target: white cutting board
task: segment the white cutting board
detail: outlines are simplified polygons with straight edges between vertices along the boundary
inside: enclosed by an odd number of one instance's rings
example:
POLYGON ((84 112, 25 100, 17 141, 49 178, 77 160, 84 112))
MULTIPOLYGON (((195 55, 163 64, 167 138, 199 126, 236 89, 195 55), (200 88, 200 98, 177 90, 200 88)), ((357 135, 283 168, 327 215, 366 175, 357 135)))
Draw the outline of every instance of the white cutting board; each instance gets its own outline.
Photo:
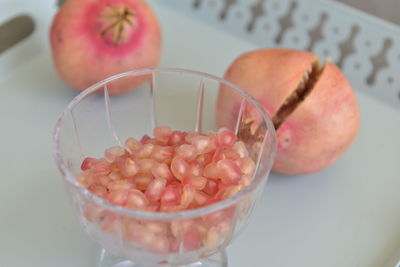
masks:
MULTIPOLYGON (((276 267, 296 266, 313 267, 381 267, 400 242, 400 112, 361 93, 357 95, 361 106, 362 124, 359 137, 349 151, 334 165, 322 172, 311 175, 289 177, 272 174, 259 205, 249 226, 228 249, 229 266, 276 267)), ((0 168, 2 172, 0 183, 0 267, 86 267, 95 266, 98 248, 80 228, 64 193, 60 175, 52 158, 52 148, 51 137, 56 118, 76 93, 62 82, 55 73, 46 41, 48 24, 55 9, 53 1, 32 1, 26 2, 21 0, 7 4, 1 3, 0 17, 8 13, 4 6, 29 10, 37 20, 37 31, 28 40, 0 56, 0 70, 4 70, 0 76, 0 168), (21 58, 22 53, 28 53, 29 57, 21 58)), ((216 29, 211 25, 153 2, 163 27, 164 43, 161 66, 188 68, 203 71, 222 76, 229 63, 242 52, 257 48, 254 44, 216 29)))

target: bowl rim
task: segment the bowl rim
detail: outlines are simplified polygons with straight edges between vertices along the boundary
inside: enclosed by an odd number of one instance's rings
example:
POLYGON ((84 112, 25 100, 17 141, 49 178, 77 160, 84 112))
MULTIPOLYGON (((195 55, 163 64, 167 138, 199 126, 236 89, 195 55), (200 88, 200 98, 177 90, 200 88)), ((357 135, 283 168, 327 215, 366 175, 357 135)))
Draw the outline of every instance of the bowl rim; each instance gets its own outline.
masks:
POLYGON ((201 216, 221 210, 234 204, 255 191, 262 182, 267 180, 268 176, 273 164, 276 152, 276 144, 275 129, 272 121, 268 114, 256 100, 245 91, 238 86, 214 75, 198 71, 179 68, 147 68, 149 69, 134 70, 114 75, 90 86, 73 98, 58 118, 56 124, 53 134, 53 158, 55 159, 57 166, 67 183, 77 190, 86 198, 98 205, 116 213, 136 218, 152 220, 169 220, 186 219, 201 216), (170 212, 157 212, 137 210, 115 205, 102 198, 95 195, 78 183, 75 176, 70 171, 61 156, 60 142, 60 130, 64 120, 75 105, 87 96, 99 88, 112 81, 123 77, 135 75, 138 76, 156 73, 181 73, 190 74, 213 80, 222 84, 228 86, 237 91, 245 97, 247 101, 251 102, 261 114, 266 124, 268 138, 264 138, 264 143, 266 139, 270 140, 271 149, 270 149, 267 162, 264 162, 263 172, 259 175, 255 176, 253 181, 234 196, 200 208, 170 212))

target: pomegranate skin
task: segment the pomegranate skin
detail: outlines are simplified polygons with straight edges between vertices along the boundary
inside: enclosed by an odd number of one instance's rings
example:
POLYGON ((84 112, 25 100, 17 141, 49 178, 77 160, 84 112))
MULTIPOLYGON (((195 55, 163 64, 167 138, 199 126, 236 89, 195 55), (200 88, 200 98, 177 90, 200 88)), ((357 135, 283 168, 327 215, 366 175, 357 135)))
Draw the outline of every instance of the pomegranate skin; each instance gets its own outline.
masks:
MULTIPOLYGON (((161 31, 159 23, 155 14, 149 5, 144 0, 68 0, 62 6, 54 18, 50 31, 50 41, 54 64, 61 78, 72 87, 78 90, 83 90, 97 82, 116 74, 132 70, 157 67, 159 61, 161 46, 161 31)), ((118 94, 137 88, 146 78, 127 78, 109 84, 108 89, 110 94, 118 94)))
MULTIPOLYGON (((312 90, 296 108, 283 122, 277 130, 277 153, 273 168, 273 171, 286 174, 302 174, 320 171, 333 163, 348 149, 355 139, 358 133, 360 125, 360 113, 356 98, 352 88, 344 75, 336 65, 327 62, 312 90)), ((310 67, 318 58, 314 55, 305 51, 286 49, 263 49, 244 54, 234 61, 225 74, 225 79, 236 84, 258 100, 270 116, 274 117, 279 108, 298 86, 306 73, 310 71, 310 67)), ((239 97, 226 88, 221 86, 217 106, 218 111, 217 122, 218 127, 233 125, 236 121, 237 110, 240 106, 239 97)))

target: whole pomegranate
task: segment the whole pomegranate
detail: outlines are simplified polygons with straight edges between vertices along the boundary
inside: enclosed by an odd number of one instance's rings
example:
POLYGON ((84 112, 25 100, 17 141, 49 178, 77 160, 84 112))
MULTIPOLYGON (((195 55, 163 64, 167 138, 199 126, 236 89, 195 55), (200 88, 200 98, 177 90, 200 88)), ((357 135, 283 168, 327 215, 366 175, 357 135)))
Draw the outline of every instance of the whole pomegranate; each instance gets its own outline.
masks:
MULTIPOLYGON (((277 132, 277 156, 273 167, 273 171, 289 174, 296 174, 316 172, 328 166, 334 162, 347 150, 354 140, 358 132, 360 123, 360 113, 356 98, 351 86, 337 66, 328 62, 321 66, 316 55, 303 51, 287 49, 264 49, 243 54, 232 63, 225 75, 225 79, 238 85, 259 101, 272 118, 277 132)), ((218 100, 218 114, 217 123, 219 127, 233 125, 236 121, 236 117, 231 114, 236 114, 240 106, 239 97, 225 87, 221 87, 218 100)))
MULTIPOLYGON (((71 86, 76 89, 82 90, 99 81, 116 74, 136 69, 157 67, 159 61, 161 44, 161 32, 159 23, 155 14, 149 5, 144 0, 68 0, 61 7, 55 17, 51 26, 50 37, 52 53, 56 68, 61 77, 71 86)), ((108 88, 110 93, 122 93, 139 86, 143 79, 135 79, 125 78, 118 82, 110 84, 108 88)))

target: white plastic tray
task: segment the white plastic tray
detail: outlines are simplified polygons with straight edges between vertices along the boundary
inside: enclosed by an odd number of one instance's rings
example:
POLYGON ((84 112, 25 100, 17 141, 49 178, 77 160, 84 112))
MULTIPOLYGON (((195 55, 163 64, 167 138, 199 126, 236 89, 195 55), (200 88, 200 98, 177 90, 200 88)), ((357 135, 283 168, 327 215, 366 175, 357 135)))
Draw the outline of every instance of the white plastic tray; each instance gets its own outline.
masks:
MULTIPOLYGON (((317 174, 293 177, 288 177, 272 174, 258 208, 250 225, 228 250, 230 266, 237 267, 295 266, 314 267, 383 267, 400 244, 400 139, 400 112, 397 107, 395 87, 399 81, 392 80, 392 87, 379 83, 367 87, 368 95, 361 87, 363 79, 353 75, 350 79, 356 84, 362 115, 361 134, 347 154, 331 167, 317 174)), ((38 266, 43 267, 84 267, 95 266, 95 259, 98 248, 78 226, 64 192, 60 175, 51 156, 51 135, 56 118, 76 93, 61 82, 57 76, 52 64, 47 42, 47 31, 52 15, 56 9, 55 1, 41 1, 3 0, 0 9, 0 22, 21 11, 30 14, 36 20, 36 31, 30 38, 0 56, 0 89, 1 93, 0 116, 0 157, 2 176, 0 183, 0 267, 38 266)), ((277 44, 262 41, 255 33, 247 33, 240 28, 236 31, 234 25, 246 25, 227 21, 220 21, 217 17, 223 1, 202 1, 202 8, 193 9, 191 1, 152 1, 163 26, 164 42, 161 66, 181 67, 199 70, 222 76, 226 68, 235 57, 248 50, 277 44)), ((360 15, 378 28, 396 32, 397 28, 360 15)), ((339 8, 342 12, 341 21, 356 19, 359 13, 339 8)), ((384 71, 393 71, 397 66, 393 63, 376 77, 380 82, 386 79, 384 71)), ((379 45, 375 46, 375 36, 369 36, 371 51, 365 53, 374 55, 372 47, 379 52, 379 45)), ((392 53, 397 53, 400 47, 398 40, 393 39, 392 53)), ((352 64, 349 58, 343 65, 348 75, 352 64)), ((229 12, 242 10, 243 1, 238 1, 238 5, 229 12)), ((338 6, 329 2, 324 8, 335 10, 338 6)), ((270 14, 274 16, 285 13, 283 9, 270 14)), ((249 7, 258 1, 245 1, 249 7)), ((316 2, 314 8, 323 7, 322 3, 316 2)), ((242 12, 242 18, 247 18, 246 11, 242 12)), ((286 1, 280 1, 282 8, 286 1)), ((330 58, 337 60, 333 53, 330 58)), ((303 2, 298 7, 304 9, 303 2)), ((317 43, 315 49, 323 44, 317 43)), ((296 35, 303 34, 292 31, 296 35)))

